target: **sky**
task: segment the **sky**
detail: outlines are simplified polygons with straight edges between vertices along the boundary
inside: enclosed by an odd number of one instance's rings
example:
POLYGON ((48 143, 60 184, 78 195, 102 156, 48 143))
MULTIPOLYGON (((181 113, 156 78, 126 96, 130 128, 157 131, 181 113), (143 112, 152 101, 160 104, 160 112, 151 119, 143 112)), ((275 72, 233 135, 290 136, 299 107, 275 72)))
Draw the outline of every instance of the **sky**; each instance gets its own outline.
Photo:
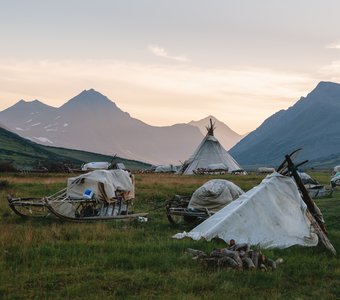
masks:
POLYGON ((94 88, 116 103, 118 107, 150 125, 162 126, 202 119, 211 114, 240 134, 254 130, 267 118, 277 111, 291 107, 301 96, 305 96, 321 81, 331 81, 340 83, 340 1, 334 0, 208 0, 119 0, 56 0, 0 0, 0 112, 22 99, 29 101, 37 99, 51 106, 59 107, 85 89, 94 88))

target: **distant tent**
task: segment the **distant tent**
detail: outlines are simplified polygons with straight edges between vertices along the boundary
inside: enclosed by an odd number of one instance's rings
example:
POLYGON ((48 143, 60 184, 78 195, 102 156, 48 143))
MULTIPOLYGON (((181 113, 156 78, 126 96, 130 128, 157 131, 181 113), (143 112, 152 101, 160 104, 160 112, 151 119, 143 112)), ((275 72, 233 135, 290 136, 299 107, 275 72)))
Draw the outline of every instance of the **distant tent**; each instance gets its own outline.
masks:
POLYGON ((336 173, 331 179, 331 184, 332 188, 335 188, 336 186, 340 186, 340 172, 336 173))
POLYGON ((239 243, 247 243, 265 248, 286 248, 293 245, 314 246, 318 244, 318 236, 313 231, 312 221, 307 217, 307 207, 301 197, 298 189, 292 178, 281 175, 276 172, 267 176, 261 183, 226 206, 189 232, 179 233, 174 236, 174 238, 180 238, 189 237, 195 240, 203 238, 209 241, 216 237, 220 238, 227 242, 232 239, 239 243))
POLYGON ((160 165, 155 168, 154 172, 157 173, 173 173, 177 172, 177 167, 171 164, 169 165, 160 165))
POLYGON ((329 193, 330 192, 325 189, 324 185, 321 185, 318 181, 313 178, 308 174, 304 172, 297 171, 298 174, 301 179, 301 180, 309 194, 311 198, 318 198, 327 196, 329 193))
POLYGON ((84 164, 81 166, 81 170, 85 171, 98 170, 107 170, 109 168, 110 164, 110 162, 91 162, 84 164))
POLYGON ((190 158, 184 162, 178 173, 185 175, 189 175, 197 173, 201 170, 212 171, 217 171, 216 166, 218 166, 218 170, 221 171, 223 170, 230 173, 241 170, 243 169, 239 165, 227 151, 223 147, 219 142, 214 136, 214 124, 212 124, 212 120, 210 118, 210 127, 207 127, 207 134, 190 158))
POLYGON ((340 165, 338 165, 334 167, 333 172, 334 174, 338 172, 340 172, 340 165))
POLYGON ((275 168, 271 167, 259 167, 258 170, 258 172, 264 174, 268 173, 272 173, 275 172, 275 168))

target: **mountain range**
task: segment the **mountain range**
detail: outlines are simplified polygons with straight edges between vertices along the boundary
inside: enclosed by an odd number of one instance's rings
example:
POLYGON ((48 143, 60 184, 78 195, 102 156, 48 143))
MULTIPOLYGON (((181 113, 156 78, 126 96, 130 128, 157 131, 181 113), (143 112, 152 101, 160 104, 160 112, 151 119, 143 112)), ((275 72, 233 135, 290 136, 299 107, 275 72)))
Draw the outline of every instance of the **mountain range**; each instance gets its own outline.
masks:
POLYGON ((188 124, 177 124, 170 126, 152 126, 132 117, 127 113, 123 111, 112 101, 93 89, 82 92, 58 108, 47 105, 38 100, 28 101, 21 100, 14 105, 0 112, 0 122, 13 132, 29 140, 45 145, 83 150, 110 155, 116 154, 120 157, 157 164, 171 163, 176 164, 188 158, 203 138, 207 131, 203 127, 209 125, 208 119, 212 118, 218 129, 216 136, 226 141, 225 147, 229 148, 242 138, 227 126, 212 116, 200 121, 193 121, 188 124))
POLYGON ((155 164, 178 163, 185 160, 191 155, 206 133, 205 127, 209 125, 209 119, 212 119, 216 126, 215 135, 227 150, 233 145, 229 152, 243 168, 249 169, 261 166, 278 166, 283 159, 285 155, 298 148, 303 148, 300 159, 308 159, 312 167, 328 167, 335 164, 340 164, 340 84, 329 82, 320 82, 306 97, 302 97, 292 106, 286 110, 280 110, 267 119, 254 131, 243 137, 233 131, 225 124, 210 115, 202 120, 168 126, 152 126, 132 117, 128 113, 123 111, 112 101, 93 89, 85 90, 58 108, 49 106, 37 100, 29 102, 22 100, 0 113, 0 127, 10 130, 27 139, 46 145, 87 151, 109 155, 116 154, 121 157, 155 164))
POLYGON ((286 110, 281 110, 264 121, 263 124, 244 138, 230 150, 230 154, 243 166, 253 167, 263 165, 276 167, 283 159, 285 155, 298 148, 302 148, 300 156, 311 161, 313 166, 317 166, 325 161, 332 160, 333 163, 340 163, 340 84, 329 82, 320 82, 306 97, 302 97, 291 107, 286 110))

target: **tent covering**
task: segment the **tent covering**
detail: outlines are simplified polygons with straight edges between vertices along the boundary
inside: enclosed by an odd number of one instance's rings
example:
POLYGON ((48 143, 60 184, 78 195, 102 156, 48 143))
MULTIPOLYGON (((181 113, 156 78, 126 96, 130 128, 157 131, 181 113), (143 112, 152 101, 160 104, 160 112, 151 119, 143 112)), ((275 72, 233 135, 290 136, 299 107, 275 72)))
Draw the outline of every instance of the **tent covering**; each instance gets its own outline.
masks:
POLYGON ((190 158, 186 160, 181 168, 178 173, 186 175, 194 174, 196 170, 203 169, 208 170, 212 170, 218 165, 220 170, 224 170, 230 173, 237 170, 243 170, 239 165, 227 151, 223 147, 219 142, 214 136, 214 127, 212 123, 211 123, 210 127, 207 127, 208 132, 207 134, 190 158))
POLYGON ((227 242, 232 238, 238 243, 248 243, 251 245, 257 245, 263 248, 286 248, 293 245, 314 246, 318 244, 318 238, 316 234, 311 231, 311 224, 306 215, 307 208, 300 195, 297 186, 293 180, 276 172, 267 176, 260 184, 238 198, 213 215, 189 232, 178 233, 173 237, 178 239, 188 237, 197 240, 203 238, 209 241, 216 237, 220 238, 227 242))
POLYGON ((216 212, 232 201, 238 198, 244 191, 236 185, 228 180, 218 179, 210 180, 197 189, 192 195, 188 205, 188 209, 200 209, 205 208, 212 212, 216 212))
POLYGON ((154 172, 159 173, 172 173, 177 172, 177 167, 171 164, 169 165, 160 165, 156 167, 154 172))
POLYGON ((86 171, 102 169, 108 169, 110 165, 110 163, 108 162, 88 162, 90 163, 83 164, 81 168, 81 170, 86 171))
POLYGON ((86 190, 90 190, 100 199, 107 201, 109 201, 116 197, 116 191, 124 192, 125 200, 134 198, 134 186, 133 179, 127 171, 119 169, 114 169, 112 170, 96 170, 76 177, 68 178, 67 187, 67 195, 71 198, 81 198, 86 190))

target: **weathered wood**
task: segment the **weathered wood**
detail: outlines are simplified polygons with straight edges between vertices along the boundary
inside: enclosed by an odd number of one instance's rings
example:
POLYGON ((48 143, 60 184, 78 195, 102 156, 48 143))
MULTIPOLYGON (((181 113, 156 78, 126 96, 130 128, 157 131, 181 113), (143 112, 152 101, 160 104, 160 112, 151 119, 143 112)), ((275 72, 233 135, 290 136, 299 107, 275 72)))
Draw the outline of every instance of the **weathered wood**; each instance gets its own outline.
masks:
POLYGON ((291 157, 289 155, 285 155, 288 168, 292 175, 302 195, 302 199, 306 204, 308 209, 307 209, 306 213, 315 231, 326 248, 331 251, 336 256, 336 251, 334 247, 330 241, 327 236, 327 231, 324 224, 322 219, 320 218, 320 214, 317 210, 314 201, 310 198, 309 194, 304 185, 299 175, 298 175, 296 167, 292 161, 291 157))
POLYGON ((297 172, 296 168, 291 159, 289 155, 286 155, 286 159, 288 164, 288 167, 298 187, 302 194, 302 198, 305 203, 306 204, 308 209, 314 217, 317 222, 324 233, 327 234, 327 231, 323 223, 318 216, 318 215, 316 211, 314 201, 310 198, 309 194, 304 185, 298 173, 297 172))

